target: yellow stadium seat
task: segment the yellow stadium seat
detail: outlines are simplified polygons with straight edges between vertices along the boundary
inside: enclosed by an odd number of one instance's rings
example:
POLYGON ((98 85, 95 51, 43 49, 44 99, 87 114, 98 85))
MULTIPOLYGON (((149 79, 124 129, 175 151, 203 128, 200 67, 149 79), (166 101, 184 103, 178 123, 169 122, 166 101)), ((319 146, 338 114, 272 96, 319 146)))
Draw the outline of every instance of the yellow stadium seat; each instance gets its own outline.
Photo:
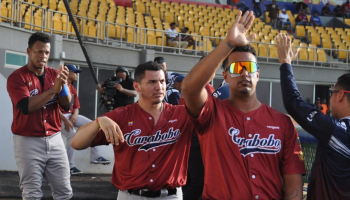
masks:
POLYGON ((268 56, 267 53, 267 44, 258 44, 258 48, 259 56, 262 57, 267 57, 268 56))
POLYGON ((296 29, 296 36, 299 37, 305 37, 305 30, 304 26, 298 26, 297 24, 296 29))
POLYGON ((349 49, 344 45, 340 45, 338 49, 339 49, 338 54, 338 59, 347 59, 348 58, 347 55, 347 51, 345 51, 349 49), (341 51, 342 50, 344 51, 341 51))
POLYGON ((308 60, 308 52, 306 48, 300 48, 299 54, 298 57, 299 55, 299 60, 308 60))
POLYGON ((258 54, 258 43, 252 42, 249 44, 255 49, 257 56, 258 54))
POLYGON ((309 61, 316 61, 316 50, 311 48, 308 48, 308 57, 309 61))
POLYGON ((317 61, 320 62, 326 62, 327 61, 326 58, 326 54, 324 50, 322 49, 317 49, 317 61))
POLYGON ((269 12, 265 12, 265 18, 266 16, 265 20, 266 18, 265 22, 267 23, 270 23, 271 21, 271 19, 269 17, 269 12))
POLYGON ((272 58, 278 58, 277 45, 269 45, 269 57, 272 58))
POLYGON ((311 43, 313 44, 320 45, 321 44, 321 40, 319 35, 317 34, 311 34, 311 43))

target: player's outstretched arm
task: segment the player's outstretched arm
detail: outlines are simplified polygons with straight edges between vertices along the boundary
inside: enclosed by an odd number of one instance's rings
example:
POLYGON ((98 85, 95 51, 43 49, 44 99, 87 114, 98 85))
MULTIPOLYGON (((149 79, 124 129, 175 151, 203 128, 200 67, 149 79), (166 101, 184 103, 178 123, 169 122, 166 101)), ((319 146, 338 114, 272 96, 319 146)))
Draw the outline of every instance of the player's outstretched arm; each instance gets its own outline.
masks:
POLYGON ((113 145, 119 145, 119 142, 124 142, 124 139, 123 134, 118 125, 118 124, 109 118, 105 116, 101 117, 99 117, 94 121, 87 124, 79 128, 76 133, 71 140, 71 145, 74 149, 79 150, 85 149, 89 147, 92 143, 93 140, 101 129, 104 133, 107 141, 111 143, 113 145))
POLYGON ((249 43, 250 40, 255 36, 254 34, 247 38, 246 37, 247 32, 250 28, 253 22, 254 18, 253 12, 247 12, 241 17, 241 10, 238 15, 236 20, 233 25, 230 29, 225 40, 220 43, 210 54, 196 64, 185 78, 182 84, 182 93, 184 97, 186 106, 190 115, 195 118, 198 117, 207 99, 208 95, 205 89, 205 85, 215 76, 215 73, 222 63, 232 50, 236 46, 243 46, 249 43))
POLYGON ((285 193, 284 200, 302 200, 303 198, 303 191, 302 186, 303 188, 303 182, 302 175, 300 174, 284 174, 283 177, 285 193))

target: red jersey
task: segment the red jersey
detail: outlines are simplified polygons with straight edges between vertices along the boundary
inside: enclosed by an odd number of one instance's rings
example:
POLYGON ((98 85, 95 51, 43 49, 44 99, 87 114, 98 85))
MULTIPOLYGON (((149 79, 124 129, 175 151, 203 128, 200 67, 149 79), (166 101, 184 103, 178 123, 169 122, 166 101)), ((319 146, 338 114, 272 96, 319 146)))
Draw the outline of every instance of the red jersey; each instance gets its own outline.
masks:
POLYGON ((345 13, 349 13, 350 8, 350 4, 346 4, 346 3, 342 5, 342 12, 345 13))
POLYGON ((42 108, 31 113, 25 116, 17 107, 17 103, 24 98, 39 95, 53 87, 54 81, 58 74, 58 70, 45 66, 44 83, 44 89, 39 80, 34 73, 29 70, 26 65, 14 71, 8 78, 7 83, 7 89, 13 105, 13 120, 11 128, 13 133, 17 135, 28 136, 43 137, 52 135, 57 132, 61 131, 61 122, 59 113, 57 95, 56 95, 50 100, 42 108))
POLYGON ((79 99, 77 93, 77 91, 73 85, 74 84, 70 84, 68 87, 69 91, 72 96, 73 98, 74 96, 74 102, 69 111, 64 110, 60 105, 60 111, 64 114, 68 113, 72 113, 75 108, 79 108, 78 109, 80 108, 80 104, 79 99))
MULTIPOLYGON (((114 151, 115 162, 112 174, 112 184, 121 190, 138 189, 148 189, 156 191, 165 188, 171 189, 180 186, 185 185, 187 177, 187 169, 191 140, 195 132, 188 115, 184 106, 175 106, 165 103, 162 113, 155 127, 153 116, 146 112, 136 103, 124 107, 119 107, 104 115, 115 121, 120 127, 124 135, 125 142, 113 147, 114 151)), ((109 145, 102 130, 93 140, 93 146, 100 145, 109 145)))
POLYGON ((208 96, 207 100, 198 119, 193 119, 195 126, 199 133, 199 138, 205 170, 205 179, 203 195, 203 199, 229 200, 240 199, 283 199, 283 191, 282 174, 305 174, 305 170, 303 160, 300 143, 298 145, 298 135, 289 117, 263 104, 257 109, 248 113, 244 113, 231 105, 228 100, 219 100, 212 96, 208 96))
POLYGON ((308 19, 306 15, 300 14, 297 16, 299 22, 306 23, 308 22, 308 19))

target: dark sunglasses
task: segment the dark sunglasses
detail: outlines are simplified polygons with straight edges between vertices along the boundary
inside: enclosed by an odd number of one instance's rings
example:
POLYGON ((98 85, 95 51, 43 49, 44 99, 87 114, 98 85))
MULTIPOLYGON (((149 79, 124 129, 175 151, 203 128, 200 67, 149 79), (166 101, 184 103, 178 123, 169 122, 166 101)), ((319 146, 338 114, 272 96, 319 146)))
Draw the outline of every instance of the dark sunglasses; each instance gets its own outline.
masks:
POLYGON ((257 72, 259 68, 258 67, 257 63, 252 61, 243 61, 241 62, 234 62, 230 64, 230 66, 224 71, 228 71, 229 69, 229 73, 234 74, 241 74, 244 68, 249 74, 257 72))
POLYGON ((335 90, 331 89, 329 90, 330 96, 331 98, 333 93, 337 93, 341 91, 343 91, 345 93, 349 93, 350 95, 350 91, 340 90, 335 90))

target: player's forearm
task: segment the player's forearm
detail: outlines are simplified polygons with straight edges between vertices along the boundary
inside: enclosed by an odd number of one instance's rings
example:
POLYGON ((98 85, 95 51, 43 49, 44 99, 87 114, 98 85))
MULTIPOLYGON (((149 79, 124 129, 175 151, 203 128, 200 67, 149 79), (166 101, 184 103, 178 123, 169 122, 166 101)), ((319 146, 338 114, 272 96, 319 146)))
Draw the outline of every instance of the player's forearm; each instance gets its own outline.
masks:
POLYGON ((137 96, 137 92, 133 90, 123 89, 124 90, 120 91, 126 95, 133 97, 136 97, 137 96))
POLYGON ((61 106, 66 107, 68 107, 72 100, 72 98, 71 94, 67 94, 69 95, 63 97, 59 95, 57 95, 58 99, 59 102, 61 106))
POLYGON ((303 186, 303 182, 302 175, 300 174, 284 174, 283 177, 285 193, 284 200, 302 200, 303 198, 303 192, 302 188, 303 186))
POLYGON ((71 140, 71 145, 74 149, 79 150, 85 149, 89 147, 90 147, 90 145, 100 129, 100 128, 96 121, 93 121, 79 128, 71 140))
POLYGON ((53 90, 54 89, 50 89, 46 91, 39 95, 30 97, 28 99, 28 112, 31 113, 38 110, 48 103, 56 94, 53 90))
POLYGON ((189 96, 198 96, 204 88, 207 83, 215 76, 215 73, 222 63, 232 50, 232 48, 227 44, 226 40, 224 40, 207 56, 197 63, 190 71, 183 81, 182 86, 182 93, 184 97, 189 96))
POLYGON ((72 115, 73 115, 77 116, 79 113, 79 108, 74 108, 73 111, 72 115))

